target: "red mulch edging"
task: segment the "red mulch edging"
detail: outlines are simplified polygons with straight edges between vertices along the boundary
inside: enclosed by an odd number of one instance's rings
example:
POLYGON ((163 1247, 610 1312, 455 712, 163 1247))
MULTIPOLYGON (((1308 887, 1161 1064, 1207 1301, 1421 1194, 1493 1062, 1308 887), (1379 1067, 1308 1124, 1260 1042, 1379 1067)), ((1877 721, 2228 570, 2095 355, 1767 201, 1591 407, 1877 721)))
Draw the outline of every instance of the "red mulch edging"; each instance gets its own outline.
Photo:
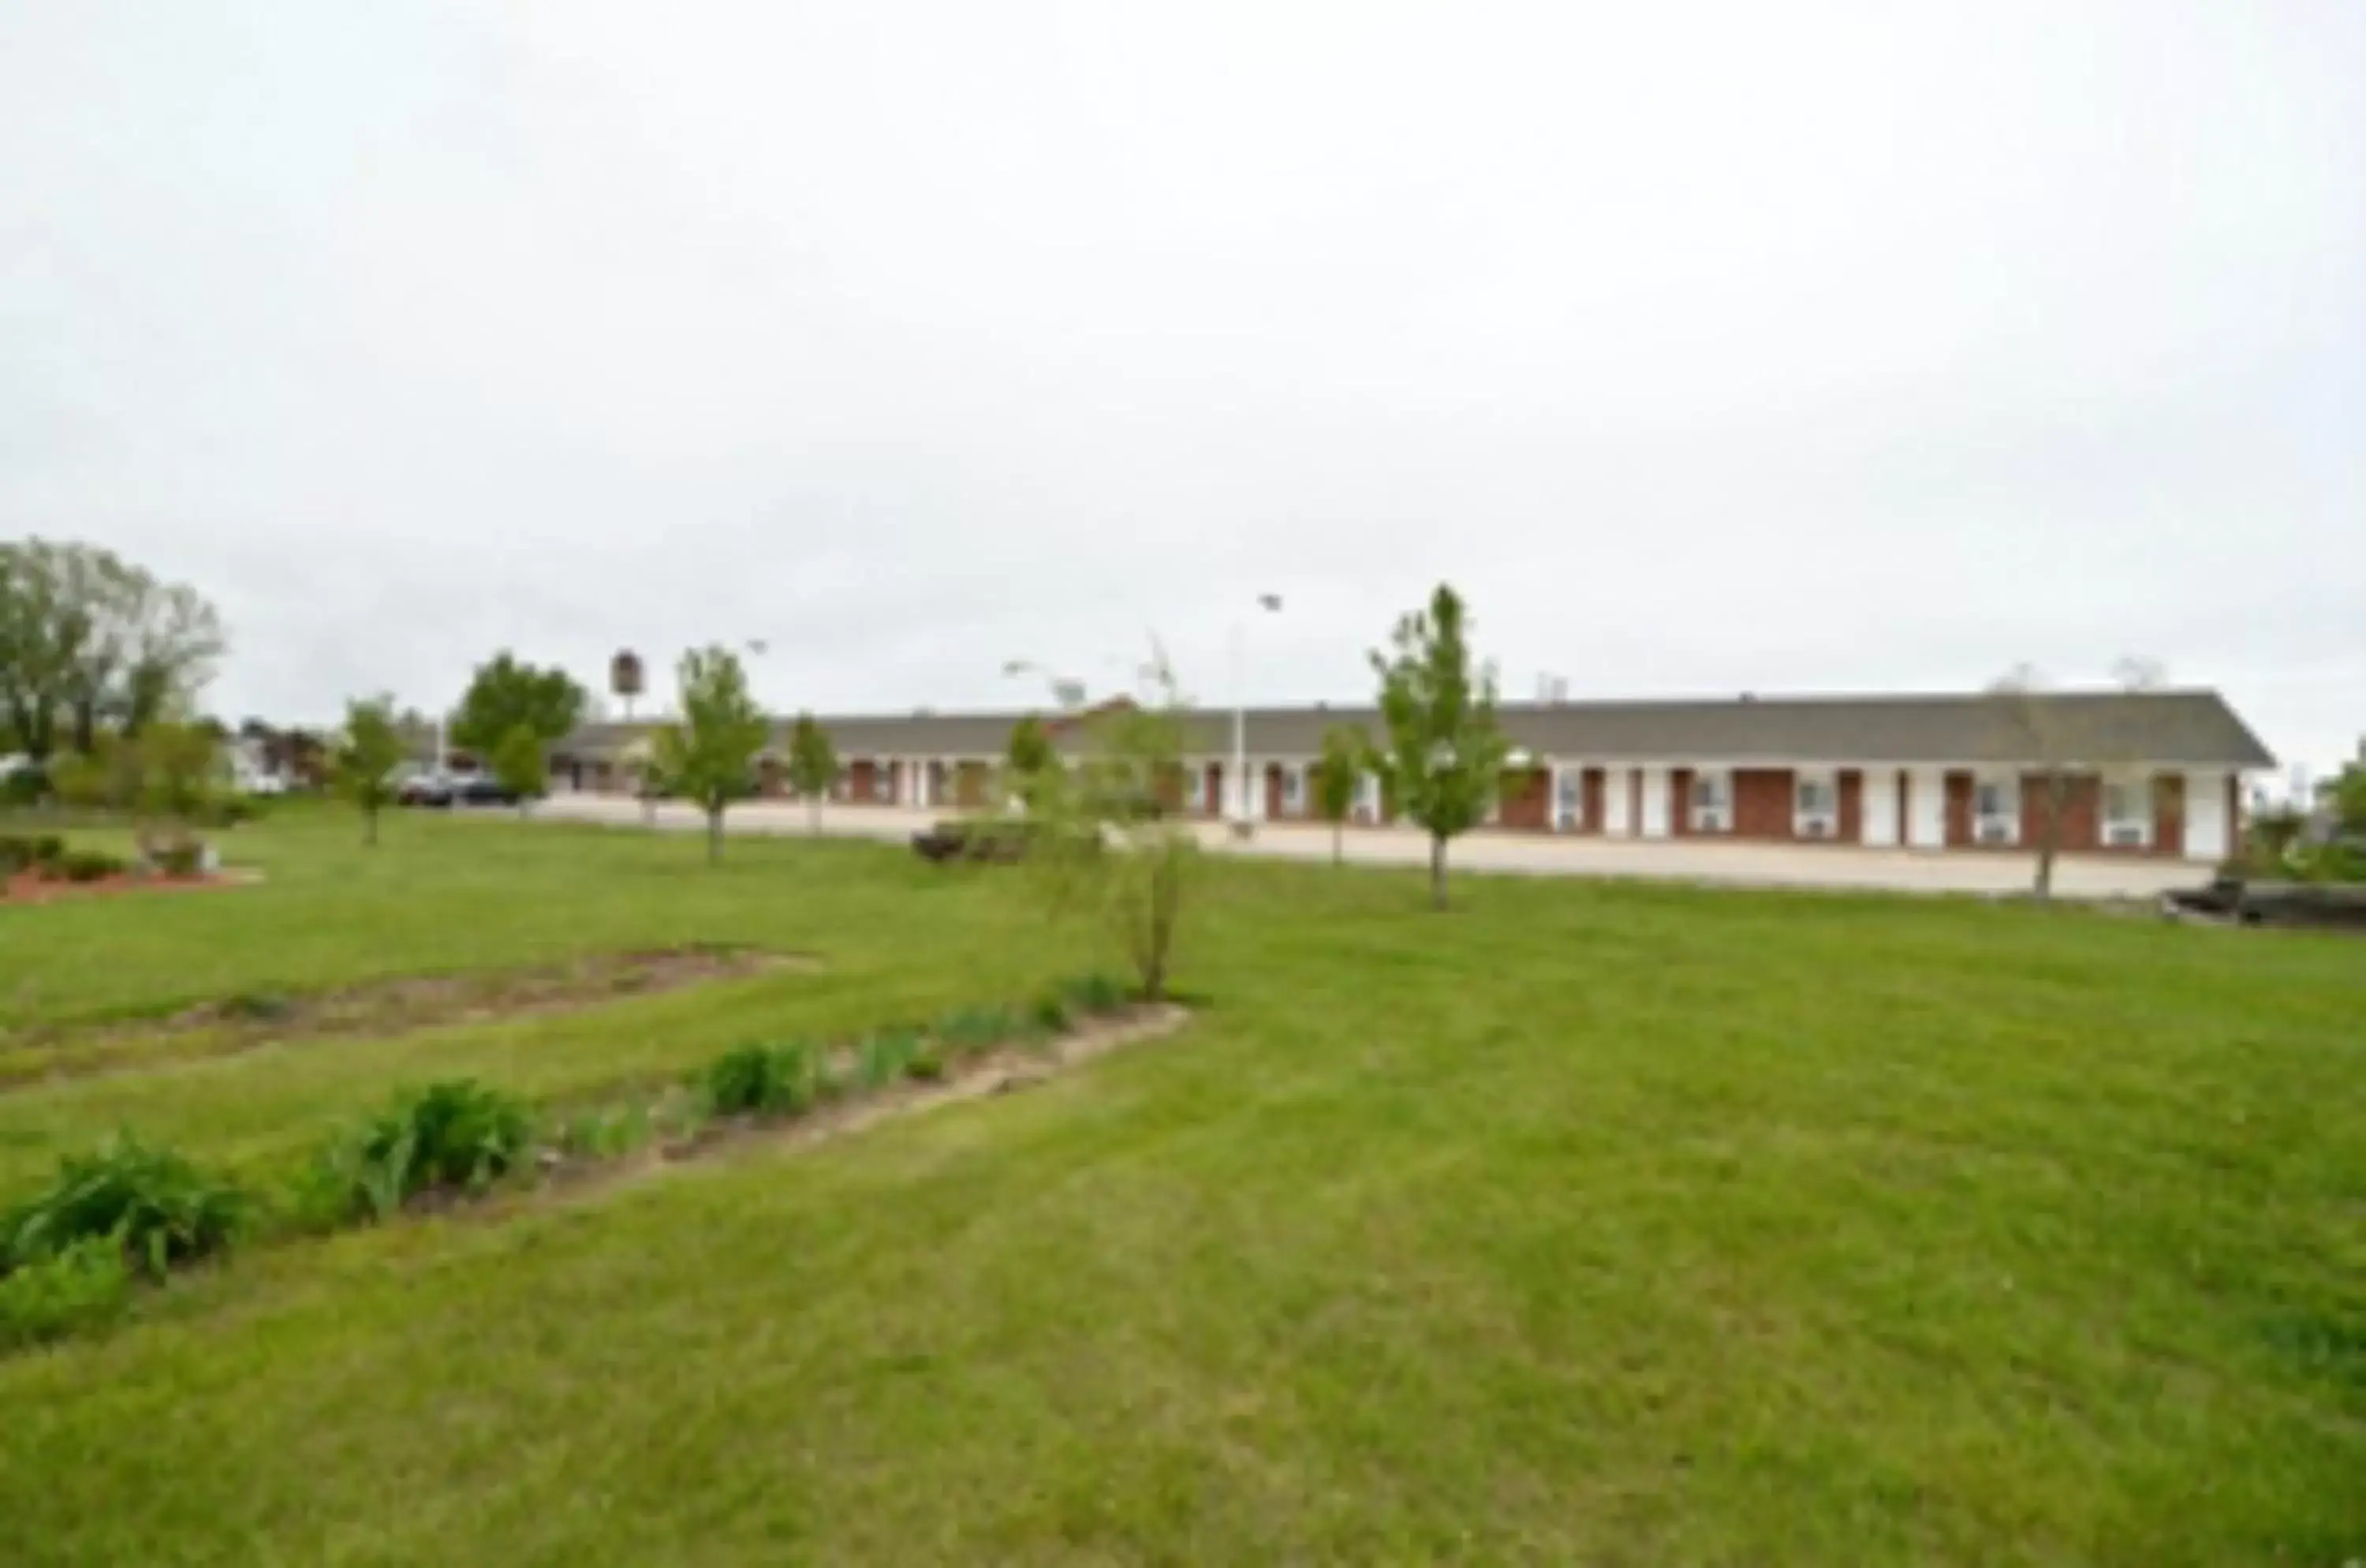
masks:
POLYGON ((251 875, 227 872, 183 877, 124 874, 82 883, 46 878, 30 872, 19 872, 0 885, 0 904, 42 904, 68 898, 111 896, 142 892, 183 891, 241 886, 254 880, 251 875))

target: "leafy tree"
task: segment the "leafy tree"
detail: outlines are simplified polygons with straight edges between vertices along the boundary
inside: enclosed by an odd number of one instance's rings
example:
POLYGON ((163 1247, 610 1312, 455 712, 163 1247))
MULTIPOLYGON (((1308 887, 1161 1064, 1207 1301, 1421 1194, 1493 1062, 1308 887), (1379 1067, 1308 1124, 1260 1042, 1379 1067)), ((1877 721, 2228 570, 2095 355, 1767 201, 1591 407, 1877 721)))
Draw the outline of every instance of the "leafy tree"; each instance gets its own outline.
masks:
POLYGON ((169 583, 97 547, 31 538, 0 545, 0 715, 17 750, 44 760, 66 741, 76 750, 90 753, 106 726, 132 736, 191 697, 205 684, 226 645, 218 612, 191 587, 169 583))
POLYGON ((492 750, 491 768, 501 786, 517 796, 520 817, 525 816, 532 802, 547 794, 547 759, 546 739, 526 723, 514 725, 492 750))
POLYGON ((1439 584, 1427 608, 1401 616, 1392 635, 1392 652, 1369 656, 1380 682, 1380 705, 1387 734, 1386 750, 1376 759, 1401 812, 1429 833, 1432 897, 1437 909, 1448 907, 1447 852, 1450 840, 1482 823, 1494 796, 1509 748, 1496 723, 1496 685, 1492 667, 1474 668, 1469 649, 1463 604, 1449 585, 1439 584))
POLYGON ((1335 864, 1343 862, 1343 825, 1353 811, 1358 787, 1370 755, 1369 740, 1358 728, 1335 725, 1324 734, 1321 757, 1314 766, 1311 788, 1317 816, 1333 826, 1335 864))
POLYGON ((1037 796, 1058 765, 1058 759, 1048 732, 1039 716, 1029 713, 1015 723, 1007 744, 1004 795, 1019 802, 1022 809, 1032 814, 1037 796))
POLYGON ((1177 938, 1199 863, 1199 842, 1189 825, 1167 812, 1162 802, 1183 767, 1186 709, 1162 651, 1146 669, 1150 700, 1110 705, 1082 726, 1087 750, 1074 770, 1054 766, 1038 774, 1026 827, 1032 859, 1047 875, 1056 911, 1079 911, 1111 933, 1134 968, 1143 998, 1155 1001, 1166 995, 1177 938))
POLYGON ((2351 836, 2366 838, 2366 744, 2361 744, 2360 759, 2346 765, 2340 774, 2323 787, 2323 794, 2341 831, 2351 836))
POLYGON ((519 660, 506 649, 477 669, 449 728, 453 742, 488 759, 522 726, 546 745, 561 739, 579 724, 587 700, 584 689, 557 665, 545 670, 519 660))
POLYGON ((377 845, 379 812, 394 798, 393 770, 404 761, 408 750, 395 725, 393 699, 389 696, 348 701, 344 732, 337 738, 332 751, 332 775, 335 790, 360 808, 366 822, 366 844, 377 845))
POLYGON ((808 804, 812 830, 819 831, 823 803, 839 776, 839 763, 830 739, 810 713, 800 713, 793 727, 787 761, 787 778, 791 785, 808 804))
POLYGON ((738 659, 725 647, 686 651, 677 668, 682 718, 660 728, 653 747, 652 766, 665 791, 695 804, 706 818, 709 864, 719 863, 727 806, 753 793, 755 761, 765 742, 769 727, 749 691, 745 671, 738 659))

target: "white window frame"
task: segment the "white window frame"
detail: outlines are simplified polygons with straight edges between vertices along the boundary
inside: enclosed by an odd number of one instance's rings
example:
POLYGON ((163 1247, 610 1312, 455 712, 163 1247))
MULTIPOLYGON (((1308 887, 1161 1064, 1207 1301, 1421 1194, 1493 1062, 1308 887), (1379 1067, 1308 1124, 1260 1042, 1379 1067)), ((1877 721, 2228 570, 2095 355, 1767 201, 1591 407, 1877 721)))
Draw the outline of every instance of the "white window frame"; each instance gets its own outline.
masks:
POLYGON ((1583 831, 1586 827, 1583 768, 1576 766, 1563 766, 1554 769, 1553 792, 1554 826, 1558 831, 1583 831))
POLYGON ((2022 814, 2022 784, 2019 773, 1975 773, 1972 790, 1971 831, 1974 844, 2019 844, 2022 814), (1980 800, 1984 791, 1997 790, 2003 804, 1999 810, 1984 810, 1980 800))
POLYGON ((1806 771, 1794 773, 1792 829, 1796 839, 1831 840, 1839 835, 1840 796, 1838 773, 1831 771, 1806 771), (1809 790, 1821 792, 1822 804, 1811 805, 1808 797, 1809 790))
POLYGON ((1730 833, 1733 829, 1734 795, 1731 770, 1714 768, 1695 768, 1689 780, 1684 817, 1692 833, 1730 833), (1703 785, 1711 785, 1708 800, 1702 799, 1703 785))
POLYGON ((2141 849, 2152 846, 2154 834, 2154 789, 2149 777, 2105 774, 2098 783, 2098 835, 2103 848, 2141 849), (2114 790, 2124 791, 2135 809, 2134 816, 2114 817, 2110 809, 2114 790), (2133 829, 2132 833, 2120 830, 2133 829))

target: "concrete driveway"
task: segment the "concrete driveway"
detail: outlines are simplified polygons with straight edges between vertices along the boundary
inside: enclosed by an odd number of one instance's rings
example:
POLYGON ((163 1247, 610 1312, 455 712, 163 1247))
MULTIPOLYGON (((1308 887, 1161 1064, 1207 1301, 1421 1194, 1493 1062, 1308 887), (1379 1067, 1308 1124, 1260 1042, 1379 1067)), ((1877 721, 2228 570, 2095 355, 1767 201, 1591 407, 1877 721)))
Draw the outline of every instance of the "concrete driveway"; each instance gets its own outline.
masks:
MULTIPOLYGON (((1832 846, 1605 839, 1481 830, 1456 840, 1449 854, 1454 868, 1507 874, 1659 879, 1742 886, 2000 895, 2027 890, 2034 864, 2029 854, 1962 852, 1944 853, 1832 846)), ((2179 862, 2089 856, 2065 858, 2056 865, 2056 891, 2072 897, 2146 897, 2208 880, 2210 867, 2179 862)), ((698 812, 674 802, 659 805, 650 824, 638 802, 613 795, 561 793, 536 808, 540 818, 683 830, 704 828, 698 812)), ((1333 848, 1328 828, 1264 823, 1245 844, 1233 840, 1222 824, 1200 824, 1202 843, 1227 852, 1301 860, 1328 860, 1333 848)), ((897 807, 832 805, 823 810, 822 834, 904 841, 945 814, 897 807)), ((1402 829, 1349 828, 1344 836, 1347 859, 1363 864, 1425 866, 1429 847, 1424 835, 1402 829)), ((726 827, 733 834, 803 835, 810 831, 807 808, 792 803, 749 802, 732 807, 726 827)))

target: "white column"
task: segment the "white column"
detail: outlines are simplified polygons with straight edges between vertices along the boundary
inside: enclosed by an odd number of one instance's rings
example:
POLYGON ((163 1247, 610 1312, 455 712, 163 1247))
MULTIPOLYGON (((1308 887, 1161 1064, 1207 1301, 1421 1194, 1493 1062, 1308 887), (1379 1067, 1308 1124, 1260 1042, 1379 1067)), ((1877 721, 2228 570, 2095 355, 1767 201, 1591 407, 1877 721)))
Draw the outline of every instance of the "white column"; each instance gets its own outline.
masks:
POLYGON ((1861 840, 1867 847, 1896 847, 1902 829, 1898 817, 1898 771, 1891 768, 1867 768, 1861 770, 1860 804, 1861 840))
POLYGON ((2183 858, 2214 864, 2231 853, 2233 831, 2227 810, 2227 773, 2217 772, 2189 772, 2184 776, 2184 820, 2183 858))
POLYGON ((1910 771, 1907 831, 1909 847, 1922 849, 1944 849, 1945 842, 1945 777, 1944 769, 1916 769, 1910 771))
POLYGON ((1671 784, 1671 771, 1664 767, 1647 767, 1640 770, 1642 794, 1639 829, 1640 836, 1647 839, 1663 839, 1671 836, 1670 790, 1671 784))

